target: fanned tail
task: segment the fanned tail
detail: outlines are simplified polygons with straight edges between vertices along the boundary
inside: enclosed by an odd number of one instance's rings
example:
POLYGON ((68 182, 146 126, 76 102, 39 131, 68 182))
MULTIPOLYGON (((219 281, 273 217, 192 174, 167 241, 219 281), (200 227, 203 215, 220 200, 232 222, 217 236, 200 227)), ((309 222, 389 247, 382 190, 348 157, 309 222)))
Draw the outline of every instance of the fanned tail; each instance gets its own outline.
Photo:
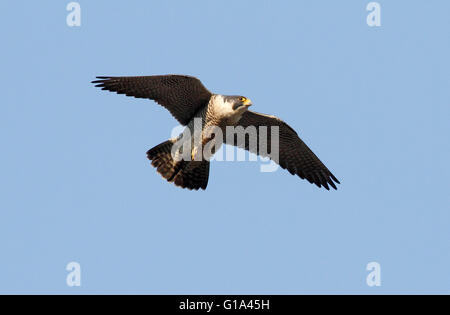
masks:
POLYGON ((209 161, 204 160, 200 161, 175 161, 172 156, 172 147, 174 143, 174 140, 168 140, 154 147, 147 152, 147 156, 151 163, 157 170, 168 182, 172 182, 177 186, 184 188, 197 190, 200 189, 206 189, 208 183, 209 173, 209 161))

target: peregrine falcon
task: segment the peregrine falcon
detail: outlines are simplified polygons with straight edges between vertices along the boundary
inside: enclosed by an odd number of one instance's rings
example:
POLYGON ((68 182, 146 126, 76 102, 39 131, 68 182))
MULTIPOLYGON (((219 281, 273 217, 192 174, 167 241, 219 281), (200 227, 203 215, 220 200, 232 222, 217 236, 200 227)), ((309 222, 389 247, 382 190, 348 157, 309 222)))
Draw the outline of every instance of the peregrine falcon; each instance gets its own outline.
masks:
MULTIPOLYGON (((181 125, 186 126, 185 130, 195 133, 194 124, 195 119, 202 119, 201 132, 201 145, 213 139, 215 135, 204 132, 208 127, 215 126, 222 130, 229 126, 246 128, 252 126, 257 127, 278 128, 277 157, 272 149, 271 135, 258 129, 256 134, 257 140, 265 140, 252 147, 249 135, 238 141, 235 136, 231 144, 229 138, 223 138, 223 143, 234 145, 259 155, 270 158, 292 174, 307 180, 311 183, 329 190, 329 186, 337 190, 336 185, 339 181, 299 137, 296 131, 278 117, 257 113, 247 109, 253 104, 246 96, 230 96, 211 93, 196 77, 182 75, 157 75, 152 76, 117 77, 101 76, 91 82, 104 90, 135 97, 153 100, 167 109, 181 125), (268 144, 269 148, 263 151, 261 146, 263 142, 268 144)), ((180 137, 163 142, 148 151, 147 156, 151 163, 166 180, 173 183, 177 186, 191 190, 206 189, 208 182, 210 160, 205 157, 196 158, 198 145, 194 144, 190 153, 191 159, 180 159, 173 155, 173 148, 180 137)))

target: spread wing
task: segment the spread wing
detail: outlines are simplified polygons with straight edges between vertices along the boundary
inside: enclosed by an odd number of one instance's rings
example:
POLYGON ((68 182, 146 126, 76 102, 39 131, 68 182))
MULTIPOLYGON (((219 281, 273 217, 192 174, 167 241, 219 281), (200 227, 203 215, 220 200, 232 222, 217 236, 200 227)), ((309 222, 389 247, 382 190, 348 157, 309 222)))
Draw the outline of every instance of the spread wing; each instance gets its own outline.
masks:
POLYGON ((160 75, 156 76, 118 77, 97 77, 98 80, 91 82, 102 89, 138 98, 147 98, 155 101, 170 111, 170 112, 182 125, 187 125, 197 111, 208 103, 212 94, 203 85, 200 80, 194 77, 181 75, 160 75))
POLYGON ((301 179, 306 179, 311 183, 315 184, 319 187, 324 186, 328 191, 330 186, 337 190, 335 183, 340 183, 338 180, 309 148, 299 137, 297 133, 288 125, 277 117, 262 114, 250 111, 246 111, 237 124, 245 128, 255 125, 258 138, 258 141, 251 142, 248 134, 240 139, 236 135, 233 144, 239 147, 262 156, 269 157, 277 163, 283 168, 288 170, 293 175, 298 175, 301 179), (271 131, 273 126, 278 126, 279 130, 279 154, 278 161, 272 150, 271 131), (267 126, 267 131, 263 135, 258 127, 267 126), (265 149, 261 144, 267 147, 265 149), (266 139, 259 139, 263 137, 266 139))

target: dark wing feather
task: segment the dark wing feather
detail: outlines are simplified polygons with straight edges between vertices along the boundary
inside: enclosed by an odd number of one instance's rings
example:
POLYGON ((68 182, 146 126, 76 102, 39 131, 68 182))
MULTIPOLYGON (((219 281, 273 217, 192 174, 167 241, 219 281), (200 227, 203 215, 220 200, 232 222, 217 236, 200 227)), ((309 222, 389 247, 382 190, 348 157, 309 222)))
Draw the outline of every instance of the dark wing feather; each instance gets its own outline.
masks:
POLYGON ((153 100, 167 109, 182 125, 187 125, 196 112, 208 103, 212 94, 203 85, 200 80, 194 77, 181 75, 160 75, 158 76, 122 77, 97 77, 98 80, 91 82, 102 89, 138 98, 145 98, 153 100))
POLYGON ((251 147, 248 134, 242 140, 235 136, 233 145, 243 148, 257 154, 271 158, 283 168, 288 170, 291 174, 296 175, 320 187, 324 186, 328 191, 330 186, 337 190, 335 183, 340 183, 338 180, 309 148, 298 136, 294 129, 278 118, 274 116, 265 115, 250 111, 246 111, 237 125, 244 127, 255 126, 258 134, 258 145, 251 147), (275 155, 272 155, 271 140, 271 126, 279 126, 279 160, 277 161, 275 155), (260 126, 267 126, 267 139, 260 139, 260 126), (267 144, 267 150, 261 150, 260 144, 267 144))

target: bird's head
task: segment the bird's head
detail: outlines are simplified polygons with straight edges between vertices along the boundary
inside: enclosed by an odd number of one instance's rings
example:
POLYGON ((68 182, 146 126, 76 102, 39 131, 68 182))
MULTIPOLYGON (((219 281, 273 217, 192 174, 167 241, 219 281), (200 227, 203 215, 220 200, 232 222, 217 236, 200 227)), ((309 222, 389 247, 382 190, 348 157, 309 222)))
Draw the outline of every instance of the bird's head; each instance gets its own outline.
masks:
POLYGON ((213 104, 215 104, 215 110, 216 114, 224 118, 235 118, 237 121, 242 115, 252 104, 251 100, 243 96, 235 96, 215 95, 213 100, 213 104))
POLYGON ((231 105, 231 109, 236 113, 242 113, 248 109, 248 107, 252 105, 252 103, 250 99, 246 97, 242 96, 226 96, 226 102, 231 105))

